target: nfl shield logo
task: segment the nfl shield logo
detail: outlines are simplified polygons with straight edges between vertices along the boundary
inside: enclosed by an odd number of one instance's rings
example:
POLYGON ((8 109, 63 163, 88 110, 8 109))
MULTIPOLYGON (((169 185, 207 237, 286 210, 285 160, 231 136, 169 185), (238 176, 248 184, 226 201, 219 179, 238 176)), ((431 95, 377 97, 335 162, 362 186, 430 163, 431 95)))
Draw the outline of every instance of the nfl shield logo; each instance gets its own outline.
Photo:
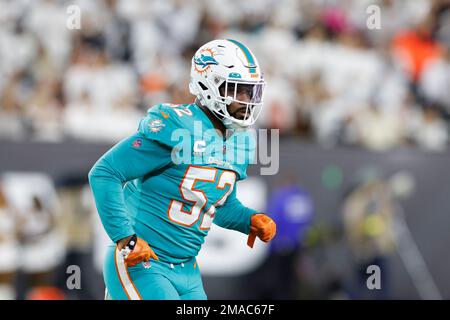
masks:
POLYGON ((137 139, 133 141, 132 145, 134 148, 138 148, 142 145, 142 141, 141 139, 137 139))

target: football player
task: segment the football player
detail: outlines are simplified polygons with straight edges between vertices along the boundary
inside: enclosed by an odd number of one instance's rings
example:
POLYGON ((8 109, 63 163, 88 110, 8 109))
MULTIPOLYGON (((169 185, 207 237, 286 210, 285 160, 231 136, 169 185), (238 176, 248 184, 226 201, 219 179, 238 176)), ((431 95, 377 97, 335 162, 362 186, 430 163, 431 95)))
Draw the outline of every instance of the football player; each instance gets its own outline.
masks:
POLYGON ((200 48, 193 56, 189 89, 196 98, 195 103, 182 105, 160 104, 152 107, 141 121, 136 133, 115 145, 98 160, 89 173, 89 181, 103 226, 114 244, 110 246, 104 264, 104 278, 109 299, 206 299, 199 268, 196 262, 196 257, 213 222, 222 227, 250 235, 248 243, 252 247, 255 236, 267 243, 275 236, 276 226, 273 220, 265 214, 244 206, 236 197, 236 182, 246 178, 246 166, 251 163, 255 147, 255 141, 247 128, 255 123, 263 104, 263 93, 265 84, 260 66, 252 52, 240 42, 230 39, 211 41, 200 48))

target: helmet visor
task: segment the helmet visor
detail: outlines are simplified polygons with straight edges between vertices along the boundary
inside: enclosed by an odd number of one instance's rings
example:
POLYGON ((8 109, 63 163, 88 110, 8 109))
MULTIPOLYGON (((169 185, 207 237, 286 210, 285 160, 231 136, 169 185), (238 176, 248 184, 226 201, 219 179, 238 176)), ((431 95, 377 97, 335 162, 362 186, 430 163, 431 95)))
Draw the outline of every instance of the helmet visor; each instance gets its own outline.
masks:
POLYGON ((240 103, 245 103, 258 104, 262 103, 263 98, 263 94, 265 83, 262 81, 258 82, 254 82, 234 81, 226 80, 219 88, 220 97, 224 99, 228 102, 230 98, 234 101, 240 103))

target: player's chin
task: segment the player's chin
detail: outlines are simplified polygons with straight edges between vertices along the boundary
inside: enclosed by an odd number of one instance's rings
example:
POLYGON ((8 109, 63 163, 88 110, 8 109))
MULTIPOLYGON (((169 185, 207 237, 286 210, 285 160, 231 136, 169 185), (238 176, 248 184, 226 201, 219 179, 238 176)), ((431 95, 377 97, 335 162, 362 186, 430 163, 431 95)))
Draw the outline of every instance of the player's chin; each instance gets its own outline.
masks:
MULTIPOLYGON (((235 119, 241 120, 245 120, 247 108, 243 105, 241 104, 237 104, 239 105, 234 105, 233 104, 232 109, 235 109, 234 112, 230 113, 235 119)), ((231 109, 230 107, 229 109, 231 109)))
POLYGON ((234 114, 234 118, 238 119, 239 120, 245 120, 246 114, 245 109, 244 111, 240 111, 240 110, 234 114))

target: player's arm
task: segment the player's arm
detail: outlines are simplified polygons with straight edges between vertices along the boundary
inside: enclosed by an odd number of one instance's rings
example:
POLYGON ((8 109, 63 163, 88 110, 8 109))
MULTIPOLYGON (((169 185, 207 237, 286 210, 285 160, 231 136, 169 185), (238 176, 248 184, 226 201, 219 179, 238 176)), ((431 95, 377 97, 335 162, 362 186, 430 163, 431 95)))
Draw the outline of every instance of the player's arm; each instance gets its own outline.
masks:
MULTIPOLYGON (((256 236, 265 242, 269 242, 276 234, 276 225, 274 221, 265 214, 245 206, 236 198, 236 187, 229 196, 223 206, 217 208, 213 222, 218 225, 224 228, 234 230, 246 234, 250 234, 250 237, 256 236)), ((252 248, 253 244, 249 242, 249 244, 252 248)))
POLYGON ((109 237, 115 242, 119 242, 119 249, 128 245, 132 237, 135 233, 126 208, 122 185, 126 182, 150 173, 170 164, 171 162, 171 150, 167 147, 153 140, 147 138, 139 132, 121 141, 104 154, 95 164, 90 171, 88 177, 100 218, 105 229, 109 237))

